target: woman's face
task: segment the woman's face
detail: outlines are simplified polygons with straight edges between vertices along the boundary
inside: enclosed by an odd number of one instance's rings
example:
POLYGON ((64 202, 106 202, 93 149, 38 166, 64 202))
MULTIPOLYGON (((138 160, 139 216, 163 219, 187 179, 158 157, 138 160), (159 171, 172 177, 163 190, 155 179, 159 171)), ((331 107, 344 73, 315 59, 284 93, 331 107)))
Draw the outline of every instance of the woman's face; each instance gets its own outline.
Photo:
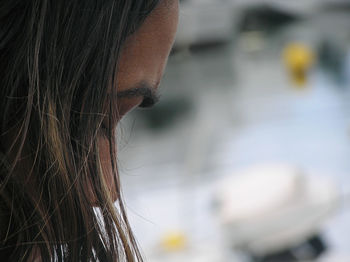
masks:
MULTIPOLYGON (((127 39, 120 58, 117 75, 117 104, 118 118, 113 125, 115 126, 120 119, 128 112, 134 108, 140 106, 148 106, 152 104, 165 68, 166 63, 175 37, 178 21, 178 0, 160 0, 160 3, 146 19, 139 29, 127 39)), ((110 166, 110 157, 109 144, 107 139, 101 137, 99 142, 100 156, 102 167, 108 182, 112 181, 110 166)))
POLYGON ((137 32, 130 36, 127 40, 124 48, 121 54, 120 62, 118 67, 117 80, 118 113, 120 117, 124 116, 127 112, 141 104, 147 106, 151 101, 156 92, 163 74, 164 69, 174 40, 178 22, 178 0, 160 0, 159 4, 156 8, 146 19, 137 32))

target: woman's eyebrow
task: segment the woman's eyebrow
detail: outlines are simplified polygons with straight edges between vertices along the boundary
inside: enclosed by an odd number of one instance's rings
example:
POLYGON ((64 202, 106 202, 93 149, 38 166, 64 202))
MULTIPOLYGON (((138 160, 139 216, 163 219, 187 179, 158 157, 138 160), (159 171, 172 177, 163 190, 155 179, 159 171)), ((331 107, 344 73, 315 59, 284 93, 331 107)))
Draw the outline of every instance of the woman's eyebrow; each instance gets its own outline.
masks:
POLYGON ((136 87, 131 88, 121 91, 117 92, 117 98, 128 98, 143 97, 143 100, 139 107, 150 107, 157 103, 159 99, 159 96, 157 92, 157 88, 145 83, 140 84, 136 87))

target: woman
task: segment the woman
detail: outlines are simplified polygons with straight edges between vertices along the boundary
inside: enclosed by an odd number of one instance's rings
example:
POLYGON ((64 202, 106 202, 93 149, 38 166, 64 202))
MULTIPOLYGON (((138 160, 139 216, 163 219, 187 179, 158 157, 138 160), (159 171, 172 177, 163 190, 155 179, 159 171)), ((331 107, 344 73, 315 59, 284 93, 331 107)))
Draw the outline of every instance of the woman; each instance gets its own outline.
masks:
POLYGON ((129 226, 123 206, 116 165, 115 138, 115 127, 122 116, 137 106, 150 106, 156 101, 156 91, 174 39, 178 15, 178 0, 1 0, 0 5, 0 114, 1 118, 0 147, 0 261, 138 261, 142 260, 129 226))

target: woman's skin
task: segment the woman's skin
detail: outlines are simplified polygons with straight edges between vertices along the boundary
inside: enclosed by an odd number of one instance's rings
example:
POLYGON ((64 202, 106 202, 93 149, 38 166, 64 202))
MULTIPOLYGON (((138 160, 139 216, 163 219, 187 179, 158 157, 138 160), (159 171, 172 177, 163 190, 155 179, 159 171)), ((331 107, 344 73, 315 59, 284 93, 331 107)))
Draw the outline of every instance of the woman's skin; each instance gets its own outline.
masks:
MULTIPOLYGON (((163 74, 164 69, 175 37, 178 21, 178 0, 161 0, 159 5, 146 19, 138 31, 129 37, 125 44, 125 48, 122 52, 118 69, 117 77, 118 81, 118 94, 134 88, 151 88, 153 93, 157 89, 163 74)), ((124 115, 133 108, 139 105, 143 99, 142 95, 129 99, 125 97, 118 99, 118 107, 120 116, 124 115)))
MULTIPOLYGON (((138 30, 128 38, 124 46, 119 63, 117 77, 117 107, 118 117, 112 122, 112 128, 115 128, 119 120, 127 113, 134 108, 140 106, 148 106, 153 103, 157 96, 156 93, 164 71, 170 51, 174 41, 178 22, 178 11, 179 4, 178 0, 162 0, 159 4, 147 18, 138 30)), ((99 138, 99 145, 101 162, 104 169, 110 169, 110 153, 108 140, 101 135, 99 138)), ((110 176, 112 170, 103 170, 107 177, 107 181, 114 181, 110 176)), ((113 186, 109 182, 112 191, 113 186)), ((109 124, 105 123, 106 127, 109 124)))

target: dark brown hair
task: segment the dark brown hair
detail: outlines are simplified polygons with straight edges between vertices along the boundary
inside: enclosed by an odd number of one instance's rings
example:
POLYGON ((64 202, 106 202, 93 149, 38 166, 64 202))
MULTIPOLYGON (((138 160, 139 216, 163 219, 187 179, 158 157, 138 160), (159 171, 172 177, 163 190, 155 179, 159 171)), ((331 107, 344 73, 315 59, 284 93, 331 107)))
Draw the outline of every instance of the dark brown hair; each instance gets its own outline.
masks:
POLYGON ((37 259, 41 261, 138 261, 142 260, 128 223, 122 202, 115 160, 115 135, 112 127, 104 131, 109 143, 114 182, 113 194, 102 169, 97 140, 103 121, 112 119, 111 109, 115 106, 114 91, 118 82, 116 75, 119 56, 126 38, 136 30, 157 4, 157 0, 2 0, 0 4, 0 182, 0 256, 2 261, 31 261, 37 259))

